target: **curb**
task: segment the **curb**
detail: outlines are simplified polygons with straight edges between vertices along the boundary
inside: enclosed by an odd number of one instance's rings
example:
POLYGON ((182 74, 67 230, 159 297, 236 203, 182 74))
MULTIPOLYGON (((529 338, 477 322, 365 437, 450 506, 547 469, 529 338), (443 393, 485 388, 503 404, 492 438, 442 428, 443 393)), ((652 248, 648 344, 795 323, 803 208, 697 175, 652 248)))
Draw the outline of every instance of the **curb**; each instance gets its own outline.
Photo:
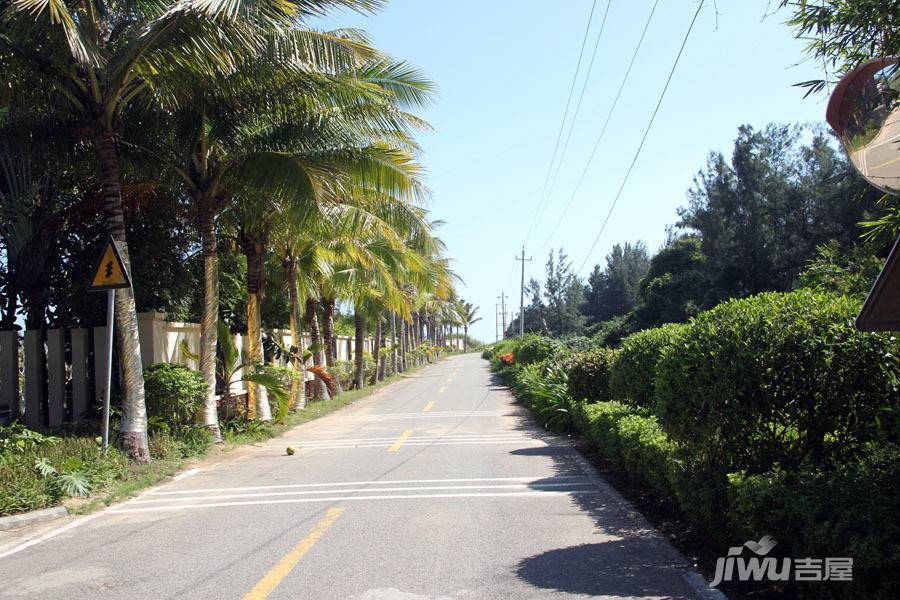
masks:
MULTIPOLYGON (((688 560, 682 553, 663 536, 659 532, 642 514, 640 518, 644 521, 647 528, 653 530, 660 540, 668 546, 684 565, 681 569, 683 577, 689 586, 704 600, 729 600, 725 594, 716 588, 709 587, 708 583, 701 573, 693 569, 688 560)), ((595 467, 583 456, 572 441, 566 437, 557 436, 570 451, 576 463, 588 480, 639 515, 639 511, 604 479, 597 471, 595 467)))
POLYGON ((33 511, 25 513, 4 517, 0 517, 0 531, 13 529, 37 523, 53 520, 68 515, 68 511, 64 506, 57 507, 33 511))

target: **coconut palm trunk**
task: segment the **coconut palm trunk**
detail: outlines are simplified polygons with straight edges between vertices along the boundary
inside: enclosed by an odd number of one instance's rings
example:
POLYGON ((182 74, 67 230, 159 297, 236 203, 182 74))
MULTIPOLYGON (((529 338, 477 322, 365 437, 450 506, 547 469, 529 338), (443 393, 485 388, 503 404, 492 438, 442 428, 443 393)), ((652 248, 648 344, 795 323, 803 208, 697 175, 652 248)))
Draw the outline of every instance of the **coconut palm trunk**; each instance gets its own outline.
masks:
POLYGON ((395 314, 391 311, 390 322, 390 346, 391 350, 390 357, 390 363, 388 373, 389 375, 393 375, 397 373, 397 361, 398 351, 397 344, 396 325, 395 314))
MULTIPOLYGON (((116 290, 115 312, 117 337, 120 351, 120 366, 122 377, 122 415, 120 429, 120 444, 124 452, 136 462, 145 463, 150 461, 147 434, 147 419, 144 395, 144 384, 136 310, 132 287, 116 290)), ((130 262, 126 240, 117 149, 113 131, 100 127, 96 133, 93 141, 97 154, 103 206, 108 233, 117 244, 125 267, 130 272, 130 262)))
MULTIPOLYGON (((263 294, 265 272, 264 263, 264 247, 259 241, 241 235, 241 245, 247 259, 247 295, 248 356, 251 362, 262 365, 264 361, 262 342, 261 309, 263 294)), ((248 389, 248 418, 269 422, 272 418, 266 387, 253 382, 249 382, 248 389)))
MULTIPOLYGON (((310 333, 313 363, 316 366, 323 366, 324 362, 324 354, 322 351, 322 344, 319 327, 317 313, 318 301, 309 297, 306 301, 306 315, 308 327, 310 333)), ((316 398, 320 400, 326 400, 330 398, 327 386, 323 380, 317 376, 315 379, 315 390, 316 398)))
POLYGON ((406 329, 406 321, 401 318, 399 325, 399 371, 402 373, 406 371, 406 351, 407 353, 406 344, 407 340, 406 329))
MULTIPOLYGON (((336 302, 335 298, 322 298, 323 314, 323 318, 322 331, 325 361, 329 373, 333 373, 336 360, 336 347, 334 333, 334 314, 336 302)), ((338 377, 334 377, 335 396, 343 393, 338 377)))
POLYGON ((303 344, 301 327, 302 317, 301 318, 296 260, 292 257, 288 257, 283 261, 288 287, 290 307, 290 327, 292 344, 291 361, 295 372, 291 380, 289 404, 291 410, 304 409, 306 405, 305 383, 306 377, 305 363, 303 359, 303 344))
POLYGON ((203 278, 204 282, 202 310, 200 328, 200 368, 206 387, 206 396, 202 413, 202 424, 210 430, 216 442, 221 442, 221 435, 218 422, 216 390, 216 360, 219 302, 219 284, 216 227, 214 212, 211 200, 199 198, 197 202, 199 214, 199 221, 203 262, 203 278))
POLYGON ((372 353, 375 364, 375 369, 371 379, 371 384, 377 383, 380 379, 380 365, 379 361, 380 357, 380 353, 381 339, 383 335, 381 317, 379 316, 376 322, 376 328, 373 343, 373 348, 372 353))
POLYGON ((464 331, 463 346, 464 352, 468 352, 468 326, 464 326, 464 331))
POLYGON ((365 320, 363 315, 358 308, 354 308, 354 332, 355 336, 354 359, 354 389, 362 389, 365 384, 364 342, 365 330, 365 320))

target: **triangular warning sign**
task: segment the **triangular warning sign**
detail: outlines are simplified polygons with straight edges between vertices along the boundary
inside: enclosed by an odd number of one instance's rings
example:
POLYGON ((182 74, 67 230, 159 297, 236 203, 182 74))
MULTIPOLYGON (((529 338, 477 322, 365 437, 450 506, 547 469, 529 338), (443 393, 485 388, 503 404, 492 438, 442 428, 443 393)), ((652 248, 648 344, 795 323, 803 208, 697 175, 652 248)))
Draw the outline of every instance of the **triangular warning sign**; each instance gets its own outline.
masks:
POLYGON ((116 242, 110 238, 107 242, 102 253, 96 268, 89 287, 89 291, 99 291, 122 288, 127 288, 131 286, 130 278, 122 260, 116 242))
POLYGON ((900 331, 900 238, 897 239, 890 253, 883 269, 866 299, 856 322, 857 328, 864 331, 900 331))

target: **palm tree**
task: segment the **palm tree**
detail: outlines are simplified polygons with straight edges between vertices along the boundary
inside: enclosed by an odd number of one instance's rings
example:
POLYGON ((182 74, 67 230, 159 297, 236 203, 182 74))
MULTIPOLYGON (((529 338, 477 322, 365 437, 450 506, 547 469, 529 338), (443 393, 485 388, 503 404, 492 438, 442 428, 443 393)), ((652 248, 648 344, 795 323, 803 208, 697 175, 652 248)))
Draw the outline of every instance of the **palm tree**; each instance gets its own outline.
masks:
MULTIPOLYGON (((292 20, 331 4, 372 7, 373 2, 306 2, 302 5, 276 1, 144 3, 95 0, 66 3, 48 0, 7 3, 2 15, 3 33, 0 37, 0 70, 28 74, 13 79, 19 86, 9 91, 15 106, 46 105, 79 128, 96 154, 98 174, 108 234, 119 244, 126 268, 130 267, 121 198, 120 151, 122 124, 129 118, 128 110, 139 98, 151 102, 165 101, 171 107, 191 96, 195 77, 186 76, 190 71, 209 78, 230 70, 242 55, 257 53, 263 31, 290 27, 292 20)), ((122 375, 123 401, 120 442, 127 454, 140 463, 149 461, 142 371, 135 304, 131 288, 117 291, 115 307, 122 375)))
POLYGON ((460 299, 458 306, 458 315, 464 331, 464 351, 468 352, 468 330, 469 326, 481 320, 481 317, 476 317, 479 307, 475 306, 471 303, 460 299))

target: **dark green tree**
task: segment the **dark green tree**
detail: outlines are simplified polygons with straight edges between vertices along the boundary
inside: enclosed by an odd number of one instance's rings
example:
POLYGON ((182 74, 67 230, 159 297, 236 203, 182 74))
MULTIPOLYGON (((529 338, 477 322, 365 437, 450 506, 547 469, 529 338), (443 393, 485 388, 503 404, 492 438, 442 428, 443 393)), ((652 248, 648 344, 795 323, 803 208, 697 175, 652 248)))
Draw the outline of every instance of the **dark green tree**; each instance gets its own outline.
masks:
POLYGON ((596 265, 588 280, 585 292, 586 298, 583 311, 591 323, 599 323, 621 315, 625 315, 635 308, 638 300, 638 290, 640 282, 646 273, 649 266, 649 258, 645 245, 639 241, 633 245, 627 242, 622 245, 616 244, 606 258, 606 268, 596 265))

